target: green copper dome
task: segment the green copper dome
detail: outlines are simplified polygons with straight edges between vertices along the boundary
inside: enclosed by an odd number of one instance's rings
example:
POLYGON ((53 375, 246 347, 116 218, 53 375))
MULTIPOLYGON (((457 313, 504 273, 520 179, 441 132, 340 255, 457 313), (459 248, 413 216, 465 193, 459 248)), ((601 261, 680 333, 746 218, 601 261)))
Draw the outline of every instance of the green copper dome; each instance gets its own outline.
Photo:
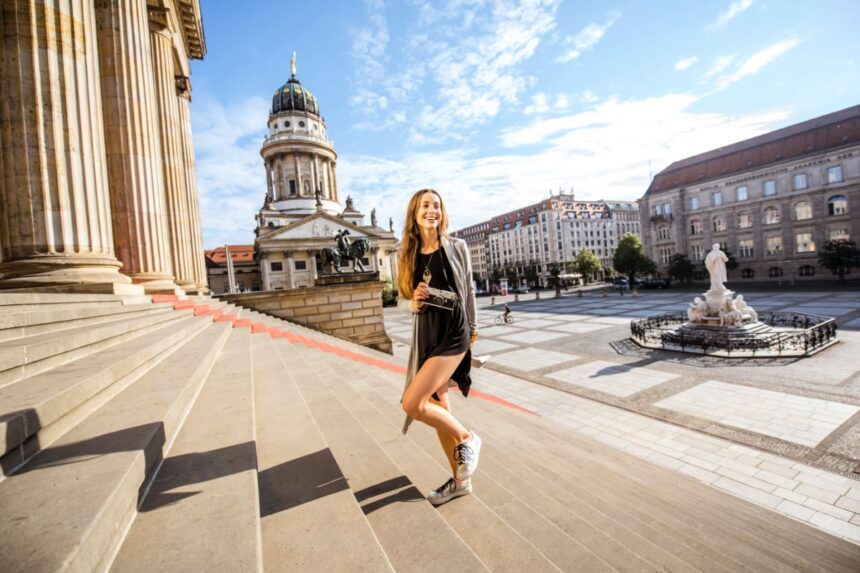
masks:
POLYGON ((293 75, 284 85, 277 89, 273 96, 271 115, 282 112, 301 111, 320 116, 318 101, 309 90, 301 85, 300 81, 293 75))

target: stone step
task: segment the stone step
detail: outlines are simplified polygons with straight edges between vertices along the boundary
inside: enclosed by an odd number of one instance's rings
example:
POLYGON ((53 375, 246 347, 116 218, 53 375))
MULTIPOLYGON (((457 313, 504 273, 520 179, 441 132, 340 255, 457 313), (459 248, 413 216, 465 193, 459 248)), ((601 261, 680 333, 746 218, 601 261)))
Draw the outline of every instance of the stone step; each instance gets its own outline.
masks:
POLYGON ((259 513, 255 443, 253 389, 255 381, 251 356, 251 332, 247 329, 234 329, 219 355, 191 410, 138 509, 138 513, 111 566, 114 571, 258 571, 263 568, 258 524, 259 513))
MULTIPOLYGON (((349 412, 376 441, 400 469, 425 495, 451 477, 451 469, 443 455, 435 432, 425 427, 420 428, 426 436, 436 444, 432 454, 416 447, 403 437, 400 431, 400 425, 381 415, 361 394, 350 388, 345 379, 354 372, 353 366, 339 358, 309 350, 309 360, 327 369, 321 379, 349 412)), ((531 540, 521 534, 518 524, 507 521, 490 508, 479 496, 469 496, 455 503, 441 506, 437 511, 491 570, 536 571, 558 571, 559 567, 538 549, 531 540)), ((564 543, 573 544, 569 537, 564 543)), ((580 566, 588 561, 579 561, 580 566)))
MULTIPOLYGON (((704 554, 730 568, 733 562, 760 564, 766 569, 802 566, 811 554, 818 564, 823 563, 841 570, 857 566, 856 547, 849 543, 664 469, 606 447, 544 423, 545 429, 534 428, 541 421, 501 407, 458 401, 457 410, 464 409, 490 427, 503 418, 515 418, 508 431, 518 434, 518 440, 505 440, 505 452, 517 452, 530 462, 527 472, 518 483, 520 491, 537 482, 544 491, 558 493, 548 507, 573 503, 573 507, 582 507, 582 498, 569 498, 574 489, 582 496, 597 492, 594 502, 606 507, 619 503, 626 513, 631 513, 670 535, 675 535, 691 550, 703 550, 713 543, 718 543, 704 554), (535 472, 533 468, 545 465, 561 464, 554 472, 544 469, 535 472), (549 473, 555 481, 546 479, 549 473)), ((518 462, 516 457, 505 456, 497 468, 515 468, 518 462)), ((396 399, 377 394, 388 402, 393 416, 399 415, 396 399)), ((488 463, 492 466, 496 449, 488 443, 488 463)), ((378 375, 368 390, 375 391, 380 387, 378 375)), ((493 435, 506 435, 500 428, 493 435)), ((396 392, 396 385, 387 385, 396 392)), ((476 485, 482 476, 476 475, 476 485)))
POLYGON ((342 474, 351 488, 393 568, 398 571, 421 571, 482 570, 487 568, 468 546, 424 499, 423 495, 391 460, 376 442, 349 413, 330 390, 321 383, 315 365, 300 359, 292 346, 281 343, 277 348, 291 368, 287 373, 296 384, 319 427, 342 474), (434 551, 443 551, 444 560, 433 556, 434 551), (417 556, 428 555, 424 560, 417 556))
POLYGON ((0 340, 5 340, 30 336, 107 322, 121 318, 129 318, 142 315, 161 309, 173 309, 171 304, 159 304, 135 305, 105 305, 80 308, 52 309, 29 310, 0 314, 0 340))
POLYGON ((252 340, 258 470, 263 560, 269 570, 302 571, 377 571, 392 570, 391 565, 367 520, 301 394, 290 376, 285 374, 292 367, 283 360, 269 335, 253 335, 252 340))
POLYGON ((7 384, 49 369, 115 344, 125 339, 130 335, 139 335, 159 327, 164 322, 174 320, 182 315, 192 315, 192 309, 177 310, 168 307, 155 309, 142 313, 135 313, 134 317, 119 317, 106 323, 41 334, 0 342, 0 386, 7 384))
POLYGON ((136 511, 137 504, 149 478, 173 440, 209 371, 232 329, 232 324, 212 324, 125 389, 0 484, 0 570, 14 571, 103 570, 113 556, 136 511))
POLYGON ((107 397, 118 391, 178 347, 184 341, 193 337, 211 322, 202 317, 193 317, 183 314, 175 320, 164 323, 156 330, 122 342, 76 360, 0 388, 0 439, 5 445, 0 459, 4 475, 8 475, 41 448, 45 447, 101 405, 107 397))
MULTIPOLYGON (((119 305, 131 300, 140 300, 140 297, 133 297, 124 295, 102 294, 61 293, 19 292, 0 292, 0 310, 14 309, 26 305, 59 305, 78 304, 119 305)), ((148 296, 145 302, 149 302, 148 296)))

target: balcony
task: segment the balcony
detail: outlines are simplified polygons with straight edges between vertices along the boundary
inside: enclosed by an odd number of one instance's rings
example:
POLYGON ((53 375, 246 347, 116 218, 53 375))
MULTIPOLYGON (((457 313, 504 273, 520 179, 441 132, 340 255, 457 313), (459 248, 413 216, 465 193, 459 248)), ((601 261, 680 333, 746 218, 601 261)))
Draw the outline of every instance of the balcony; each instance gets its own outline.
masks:
POLYGON ((673 216, 670 212, 669 214, 655 214, 650 216, 650 221, 653 223, 667 222, 668 223, 673 221, 673 216))

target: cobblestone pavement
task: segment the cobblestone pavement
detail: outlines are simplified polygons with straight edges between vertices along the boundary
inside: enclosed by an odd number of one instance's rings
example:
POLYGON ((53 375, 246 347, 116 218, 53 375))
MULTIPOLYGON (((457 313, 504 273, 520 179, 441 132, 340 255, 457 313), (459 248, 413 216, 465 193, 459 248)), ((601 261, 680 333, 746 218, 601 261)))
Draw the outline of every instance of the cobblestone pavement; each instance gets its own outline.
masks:
MULTIPOLYGON (((630 320, 669 311, 682 311, 698 292, 644 291, 637 299, 594 291, 581 296, 535 299, 535 295, 521 296, 519 302, 497 297, 493 308, 488 298, 479 299, 480 336, 474 354, 493 356, 484 368, 473 372, 475 387, 536 412, 546 418, 622 450, 860 544, 860 292, 743 292, 748 303, 757 310, 795 311, 837 317, 840 343, 804 359, 722 359, 639 348, 628 339, 630 320), (497 326, 494 322, 506 300, 512 309, 514 325, 497 326)), ((395 344, 395 355, 405 362, 411 331, 409 314, 386 308, 385 327, 395 344)))

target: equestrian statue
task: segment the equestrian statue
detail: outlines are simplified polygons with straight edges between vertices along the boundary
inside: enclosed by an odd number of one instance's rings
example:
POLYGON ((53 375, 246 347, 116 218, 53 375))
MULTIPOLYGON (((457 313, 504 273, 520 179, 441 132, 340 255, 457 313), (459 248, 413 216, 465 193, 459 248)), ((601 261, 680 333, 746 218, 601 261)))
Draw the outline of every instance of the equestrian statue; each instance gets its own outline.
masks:
POLYGON ((350 238, 350 233, 348 229, 342 229, 336 233, 334 237, 337 242, 337 248, 326 248, 321 251, 323 258, 323 266, 332 265, 338 274, 342 273, 340 267, 350 262, 352 262, 354 272, 364 272, 365 269, 361 261, 365 254, 369 251, 370 245, 366 238, 361 237, 353 241, 350 238))

